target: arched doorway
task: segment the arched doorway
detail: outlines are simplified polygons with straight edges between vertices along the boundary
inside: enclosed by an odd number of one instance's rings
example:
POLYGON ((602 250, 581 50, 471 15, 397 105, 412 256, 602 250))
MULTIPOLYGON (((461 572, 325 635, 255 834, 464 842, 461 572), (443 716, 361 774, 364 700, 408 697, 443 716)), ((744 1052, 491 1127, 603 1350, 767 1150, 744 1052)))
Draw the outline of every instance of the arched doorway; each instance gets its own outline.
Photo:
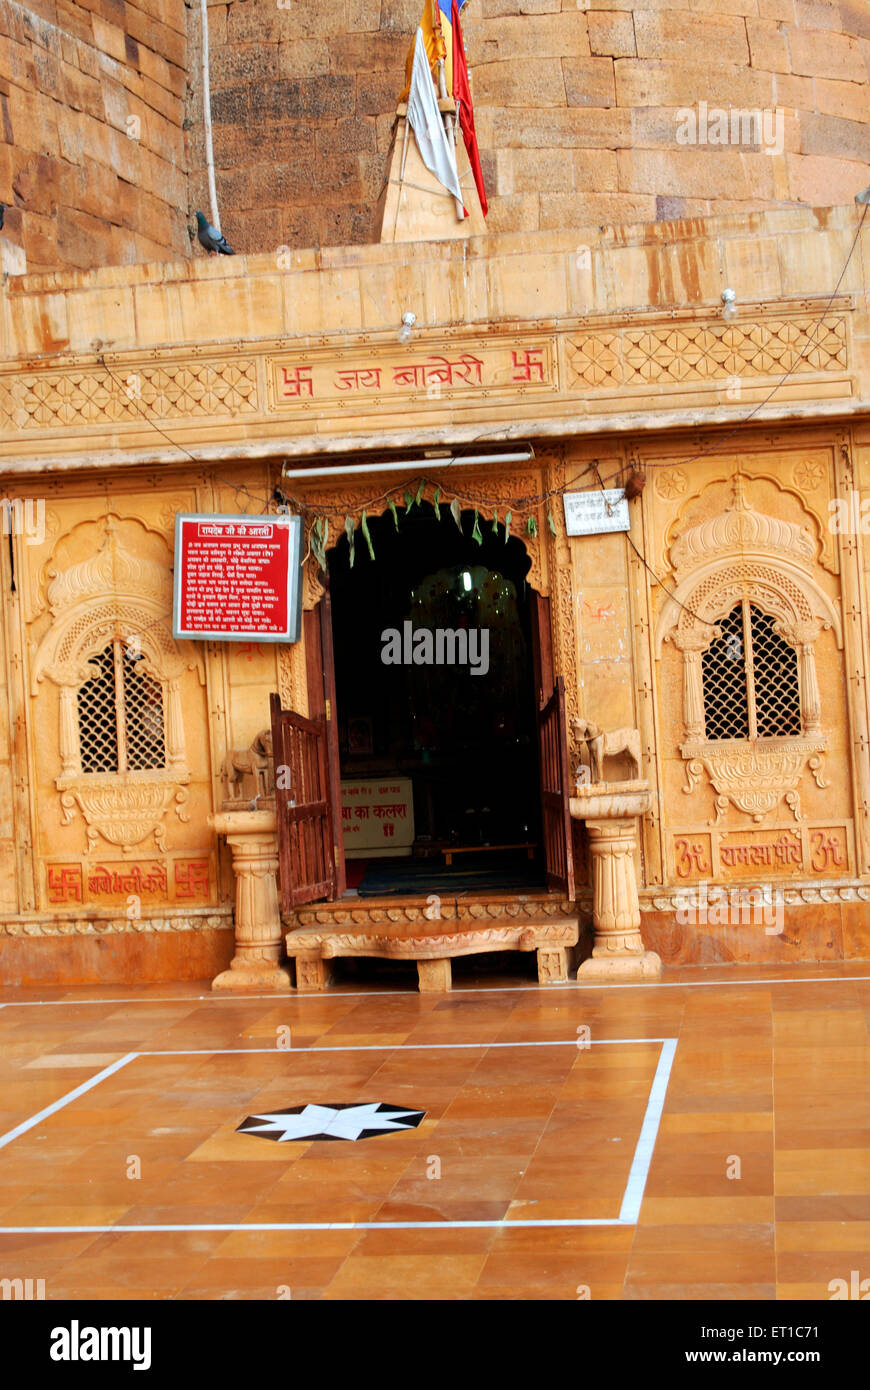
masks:
POLYGON ((460 893, 542 887, 546 879, 541 844, 541 801, 534 649, 533 593, 527 579, 532 564, 522 541, 467 510, 456 519, 447 508, 425 503, 368 519, 367 537, 356 531, 352 553, 346 535, 328 553, 328 564, 344 848, 348 889, 362 896, 436 892, 460 893))

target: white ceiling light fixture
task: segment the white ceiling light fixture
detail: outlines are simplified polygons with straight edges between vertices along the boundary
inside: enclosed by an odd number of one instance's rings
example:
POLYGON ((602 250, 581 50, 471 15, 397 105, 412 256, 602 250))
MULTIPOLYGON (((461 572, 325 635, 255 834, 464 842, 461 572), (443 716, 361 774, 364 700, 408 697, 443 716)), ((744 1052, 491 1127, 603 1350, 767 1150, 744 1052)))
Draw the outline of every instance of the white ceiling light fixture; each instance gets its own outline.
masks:
POLYGON ((737 318, 738 312, 736 301, 737 297, 735 291, 730 288, 725 288, 721 294, 721 300, 723 305, 722 312, 722 318, 728 321, 732 321, 737 318))
POLYGON ((527 462, 534 458, 534 451, 530 446, 522 450, 500 453, 460 456, 450 455, 433 459, 426 457, 385 462, 357 463, 344 466, 339 463, 326 466, 295 468, 285 463, 282 473, 284 477, 294 478, 334 476, 338 478, 353 474, 383 472, 406 472, 416 470, 441 470, 446 468, 527 462))

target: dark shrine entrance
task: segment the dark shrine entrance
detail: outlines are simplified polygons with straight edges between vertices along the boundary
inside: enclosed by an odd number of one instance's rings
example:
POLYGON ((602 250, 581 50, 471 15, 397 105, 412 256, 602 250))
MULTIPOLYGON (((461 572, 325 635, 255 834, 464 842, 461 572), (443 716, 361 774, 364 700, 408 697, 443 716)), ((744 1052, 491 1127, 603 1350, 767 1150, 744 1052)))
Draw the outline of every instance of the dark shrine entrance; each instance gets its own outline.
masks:
POLYGON ((304 904, 353 896, 425 902, 432 894, 461 900, 489 893, 523 896, 543 889, 569 900, 575 897, 564 684, 553 668, 548 601, 526 583, 531 563, 523 542, 481 517, 424 501, 359 523, 328 552, 325 594, 303 621, 309 713, 282 708, 278 694, 271 695, 281 906, 286 918, 304 904))
POLYGON ((368 520, 370 545, 357 529, 352 560, 346 535, 328 554, 346 888, 363 896, 529 889, 547 884, 542 848, 537 703, 534 683, 532 593, 525 580, 531 564, 522 542, 481 518, 474 539, 474 512, 463 512, 461 531, 445 506, 438 520, 430 503, 368 520))

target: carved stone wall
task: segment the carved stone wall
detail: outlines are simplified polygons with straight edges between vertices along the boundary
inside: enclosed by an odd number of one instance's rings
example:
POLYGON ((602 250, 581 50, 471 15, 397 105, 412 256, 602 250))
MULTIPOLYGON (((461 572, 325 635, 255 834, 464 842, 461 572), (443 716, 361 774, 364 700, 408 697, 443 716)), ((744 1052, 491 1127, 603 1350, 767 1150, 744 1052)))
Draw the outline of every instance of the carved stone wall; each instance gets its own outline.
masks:
POLYGON ((829 526, 829 503, 839 492, 838 449, 816 437, 810 443, 704 456, 690 469, 651 449, 648 464, 652 484, 643 495, 651 561, 662 585, 648 579, 657 698, 656 739, 660 755, 665 883, 837 876, 843 878, 865 869, 863 817, 856 791, 852 730, 860 713, 847 680, 848 638, 844 622, 842 545, 829 526), (787 735, 772 737, 707 737, 702 657, 720 632, 719 622, 745 601, 773 620, 773 630, 793 652, 799 687, 800 727, 787 735))
MULTIPOLYGON (((19 796, 16 811, 33 829, 33 908, 65 918, 73 911, 84 922, 116 916, 128 922, 130 931, 157 930, 168 909, 179 921, 184 911, 220 902, 218 859, 206 818, 212 808, 212 776, 204 652, 198 644, 176 643, 172 636, 170 548, 175 510, 190 508, 193 494, 146 489, 115 495, 110 504, 80 483, 68 485, 66 497, 53 497, 42 543, 17 543, 24 661, 21 686, 25 715, 17 765, 30 767, 27 801, 19 796), (93 772, 83 754, 80 691, 99 671, 94 659, 105 650, 116 651, 116 666, 130 650, 162 713, 162 749, 141 767, 93 772)), ((115 750, 118 711, 95 743, 115 750)))

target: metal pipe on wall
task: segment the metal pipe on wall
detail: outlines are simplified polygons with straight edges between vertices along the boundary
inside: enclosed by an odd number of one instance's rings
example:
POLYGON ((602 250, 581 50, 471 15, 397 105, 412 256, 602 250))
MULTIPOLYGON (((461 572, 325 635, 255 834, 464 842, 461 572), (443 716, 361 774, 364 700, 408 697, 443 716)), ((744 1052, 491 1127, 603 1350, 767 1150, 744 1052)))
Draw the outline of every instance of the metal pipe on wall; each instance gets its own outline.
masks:
POLYGON ((221 230, 218 207, 214 167, 210 94, 208 12, 207 0, 200 0, 202 39, 201 43, 202 61, 204 131, 205 135, 206 159, 210 204, 211 222, 219 234, 221 230))

